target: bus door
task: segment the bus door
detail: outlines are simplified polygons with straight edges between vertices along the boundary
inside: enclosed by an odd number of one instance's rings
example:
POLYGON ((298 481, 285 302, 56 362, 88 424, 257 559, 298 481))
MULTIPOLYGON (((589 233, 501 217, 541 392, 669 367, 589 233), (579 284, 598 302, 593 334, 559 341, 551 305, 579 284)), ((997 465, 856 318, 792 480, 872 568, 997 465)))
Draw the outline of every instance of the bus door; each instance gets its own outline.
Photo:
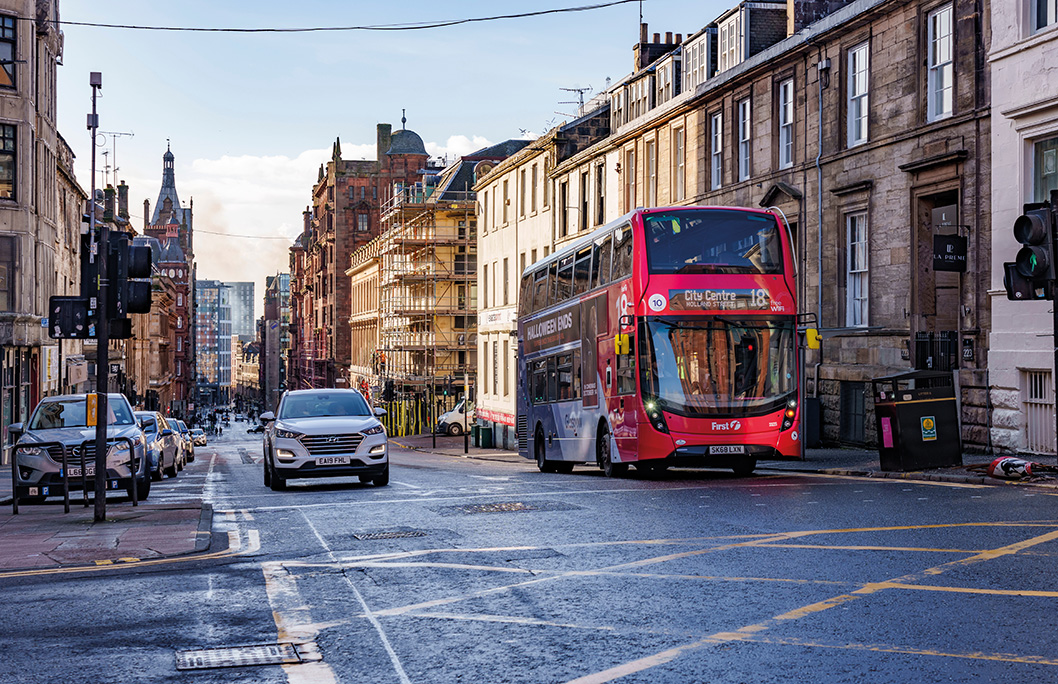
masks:
POLYGON ((637 461, 638 401, 636 395, 635 349, 636 343, 634 328, 630 327, 600 343, 600 356, 605 353, 607 393, 610 397, 609 404, 609 419, 620 455, 620 462, 637 461))

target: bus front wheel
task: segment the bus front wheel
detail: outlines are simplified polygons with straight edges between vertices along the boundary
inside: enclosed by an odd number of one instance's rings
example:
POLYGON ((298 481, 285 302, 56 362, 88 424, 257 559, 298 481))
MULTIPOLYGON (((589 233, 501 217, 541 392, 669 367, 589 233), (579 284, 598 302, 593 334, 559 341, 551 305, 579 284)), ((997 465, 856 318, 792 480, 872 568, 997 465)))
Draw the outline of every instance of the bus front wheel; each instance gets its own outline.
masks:
POLYGON ((547 473, 556 472, 555 462, 546 459, 546 446, 542 432, 538 431, 534 439, 534 446, 536 461, 539 471, 547 473))
POLYGON ((611 457, 611 450, 610 439, 608 430, 605 426, 601 426, 598 432, 597 441, 597 460, 605 476, 609 478, 620 477, 626 474, 628 470, 628 464, 624 463, 614 463, 611 457))

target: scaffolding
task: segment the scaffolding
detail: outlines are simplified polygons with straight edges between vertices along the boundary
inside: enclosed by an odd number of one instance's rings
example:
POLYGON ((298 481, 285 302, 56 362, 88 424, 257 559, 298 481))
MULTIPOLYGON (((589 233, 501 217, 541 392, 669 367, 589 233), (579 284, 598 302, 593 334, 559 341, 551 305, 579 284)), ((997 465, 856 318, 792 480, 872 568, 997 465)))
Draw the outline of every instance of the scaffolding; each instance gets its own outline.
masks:
POLYGON ((472 385, 476 370, 477 319, 476 288, 477 276, 475 194, 471 191, 439 190, 428 175, 427 182, 395 186, 392 198, 383 205, 381 213, 383 231, 379 241, 380 274, 379 383, 382 387, 390 379, 398 396, 409 398, 452 395, 446 403, 451 403, 463 389, 464 382, 472 385))

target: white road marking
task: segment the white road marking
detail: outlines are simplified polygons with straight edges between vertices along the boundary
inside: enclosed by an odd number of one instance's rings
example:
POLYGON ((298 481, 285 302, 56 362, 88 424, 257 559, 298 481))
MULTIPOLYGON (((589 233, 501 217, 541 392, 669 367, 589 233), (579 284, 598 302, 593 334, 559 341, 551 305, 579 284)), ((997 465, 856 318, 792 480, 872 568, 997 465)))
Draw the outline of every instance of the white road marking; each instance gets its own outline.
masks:
MULTIPOLYGON (((387 653, 402 684, 412 684, 404 670, 397 655, 377 618, 367 605, 363 597, 348 575, 343 574, 343 578, 355 595, 363 610, 364 614, 374 627, 387 653)), ((302 516, 334 563, 338 561, 333 551, 304 512, 302 510, 302 516)))

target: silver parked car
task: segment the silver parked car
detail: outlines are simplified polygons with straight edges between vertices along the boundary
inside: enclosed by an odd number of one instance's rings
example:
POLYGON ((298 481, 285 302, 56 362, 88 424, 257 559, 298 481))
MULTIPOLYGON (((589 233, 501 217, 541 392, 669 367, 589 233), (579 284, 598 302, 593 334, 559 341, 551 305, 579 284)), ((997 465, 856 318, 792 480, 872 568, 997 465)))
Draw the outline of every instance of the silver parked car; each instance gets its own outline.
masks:
POLYGON ((169 425, 165 418, 157 411, 138 411, 134 413, 146 439, 148 453, 151 464, 151 477, 155 480, 162 480, 163 474, 175 478, 182 467, 182 455, 180 439, 169 425))
POLYGON ((378 418, 386 413, 382 408, 372 409, 360 392, 352 389, 315 389, 284 392, 275 415, 268 411, 259 417, 267 426, 264 438, 264 484, 275 490, 283 490, 288 479, 351 476, 358 476, 361 482, 370 482, 377 486, 386 486, 389 481, 388 442, 385 430, 378 418))
MULTIPOLYGON (((87 488, 94 491, 96 427, 86 425, 86 394, 48 396, 38 404, 27 423, 15 423, 9 426, 9 433, 17 440, 14 452, 14 485, 21 501, 42 501, 48 496, 62 496, 63 490, 62 455, 65 448, 69 470, 69 485, 71 490, 81 490, 81 476, 87 477, 87 488)), ((148 497, 151 485, 145 439, 137 423, 127 398, 120 394, 107 394, 108 417, 107 428, 106 487, 111 490, 125 490, 131 498, 135 485, 137 498, 142 501, 148 497), (137 458, 136 473, 130 469, 130 457, 133 453, 137 458)))
POLYGON ((194 440, 190 430, 182 420, 170 418, 168 420, 171 427, 181 436, 183 444, 183 464, 195 461, 194 440))
POLYGON ((207 446, 207 437, 203 429, 199 428, 192 428, 191 433, 195 446, 207 446))

